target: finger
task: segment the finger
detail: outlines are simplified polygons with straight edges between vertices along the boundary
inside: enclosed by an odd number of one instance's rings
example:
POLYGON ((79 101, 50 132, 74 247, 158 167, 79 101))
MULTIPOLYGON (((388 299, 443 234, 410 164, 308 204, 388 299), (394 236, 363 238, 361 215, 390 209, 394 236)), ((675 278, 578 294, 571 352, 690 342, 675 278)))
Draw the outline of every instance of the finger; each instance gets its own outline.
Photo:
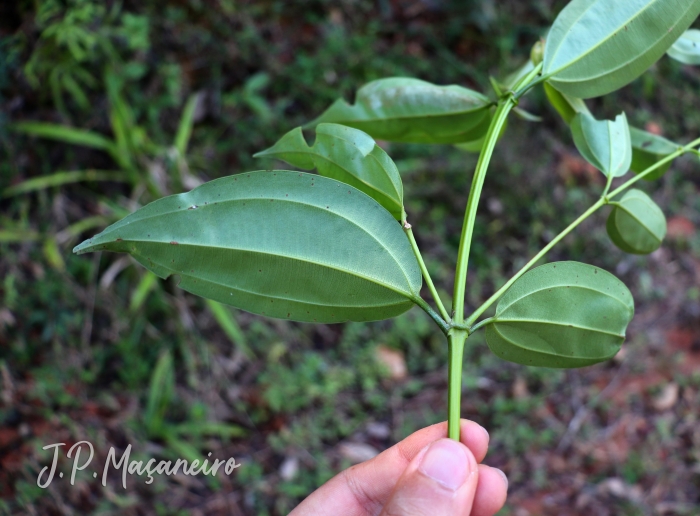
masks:
POLYGON ((497 513, 504 505, 507 497, 508 481, 506 476, 501 470, 484 465, 479 465, 479 479, 472 510, 471 516, 491 516, 497 513))
POLYGON ((479 472, 476 460, 467 447, 461 443, 448 439, 440 439, 430 445, 412 461, 402 476, 380 516, 437 516, 470 515, 479 479, 479 472))
MULTIPOLYGON (((311 516, 331 514, 342 514, 346 516, 362 516, 379 514, 407 466, 424 447, 447 436, 447 423, 443 422, 417 431, 371 460, 357 465, 341 473, 316 490, 293 511, 289 516, 311 516)), ((461 419, 461 440, 471 451, 478 463, 486 456, 489 439, 488 432, 475 422, 461 419)))

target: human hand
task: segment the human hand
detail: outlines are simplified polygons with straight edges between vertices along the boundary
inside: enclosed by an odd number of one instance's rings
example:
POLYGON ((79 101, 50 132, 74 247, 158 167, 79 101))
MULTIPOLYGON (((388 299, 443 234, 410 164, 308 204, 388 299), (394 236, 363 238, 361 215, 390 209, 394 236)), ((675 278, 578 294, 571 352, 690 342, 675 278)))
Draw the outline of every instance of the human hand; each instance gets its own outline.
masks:
POLYGON ((461 443, 447 439, 447 426, 445 422, 422 429, 370 460, 354 466, 340 473, 310 495, 289 516, 449 516, 492 516, 505 504, 508 483, 504 474, 499 470, 480 463, 486 455, 489 439, 487 431, 476 423, 462 419, 461 424, 461 443))

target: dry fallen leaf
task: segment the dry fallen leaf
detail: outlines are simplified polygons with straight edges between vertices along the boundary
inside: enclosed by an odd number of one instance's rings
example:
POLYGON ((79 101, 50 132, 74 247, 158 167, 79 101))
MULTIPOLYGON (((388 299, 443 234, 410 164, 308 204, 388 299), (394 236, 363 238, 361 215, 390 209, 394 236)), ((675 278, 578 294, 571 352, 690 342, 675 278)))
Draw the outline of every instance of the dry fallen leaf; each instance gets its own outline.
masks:
POLYGON ((664 411, 670 409, 677 403, 679 395, 679 388, 678 384, 671 382, 666 385, 662 390, 654 399, 652 403, 653 408, 658 411, 664 411))
POLYGON ((400 380, 406 378, 407 374, 407 370, 405 360, 402 352, 398 350, 382 345, 378 345, 375 354, 379 363, 385 366, 389 371, 391 378, 395 380, 400 380))

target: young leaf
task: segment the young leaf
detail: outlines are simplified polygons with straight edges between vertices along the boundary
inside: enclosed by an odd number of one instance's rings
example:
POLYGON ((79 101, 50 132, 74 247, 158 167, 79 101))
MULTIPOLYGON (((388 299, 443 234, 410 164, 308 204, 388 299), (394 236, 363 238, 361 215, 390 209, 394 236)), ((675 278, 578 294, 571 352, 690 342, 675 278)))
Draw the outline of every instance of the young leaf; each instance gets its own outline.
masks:
POLYGON ((492 102, 482 94, 457 85, 439 86, 417 79, 396 77, 377 80, 369 83, 358 90, 354 104, 350 105, 343 99, 339 99, 318 118, 309 125, 316 125, 325 122, 337 123, 353 127, 364 131, 374 138, 396 142, 445 144, 477 140, 486 133, 490 120, 492 102))
POLYGON ((640 190, 632 189, 625 194, 620 201, 616 203, 607 220, 606 228, 610 238, 616 246, 627 253, 636 254, 648 254, 659 248, 666 234, 667 228, 666 220, 662 211, 647 194, 640 190))
POLYGON ((609 120, 599 121, 589 114, 581 111, 575 115, 571 123, 571 129, 575 145, 584 158, 608 177, 619 177, 625 175, 630 167, 632 156, 631 140, 629 128, 625 114, 618 115, 614 122, 609 120))
POLYGON ((588 98, 604 95, 622 87, 639 76, 664 54, 700 13, 700 0, 573 0, 561 12, 553 24, 546 41, 543 73, 558 90, 573 97, 588 98))
POLYGON ((373 198, 388 210, 397 220, 401 220, 403 213, 403 188, 397 167, 384 150, 380 148, 370 136, 360 130, 337 124, 323 123, 316 126, 316 140, 313 146, 309 147, 303 136, 301 128, 294 129, 286 134, 272 147, 254 155, 256 157, 268 157, 280 159, 300 168, 307 169, 317 168, 320 175, 338 180, 351 185, 373 198))
POLYGON ((421 285, 421 271, 404 231, 385 209, 368 196, 349 185, 313 174, 285 171, 260 171, 226 177, 205 184, 187 193, 167 197, 149 204, 76 247, 77 254, 104 250, 129 253, 140 263, 163 279, 175 274, 180 279, 179 286, 189 292, 255 313, 292 320, 315 322, 369 321, 393 317, 409 309, 418 298, 421 285))
POLYGON ((667 52, 670 57, 682 63, 690 65, 700 65, 700 30, 696 29, 689 29, 672 45, 667 52))
MULTIPOLYGON (((630 127, 630 132, 632 148, 632 155, 631 170, 636 173, 640 173, 653 165, 658 161, 678 150, 682 146, 658 135, 653 134, 634 127, 630 127)), ((670 161, 644 177, 645 180, 653 180, 658 179, 664 175, 671 165, 670 161)))
POLYGON ((498 304, 495 316, 486 329, 486 339, 491 350, 502 359, 525 365, 561 368, 572 368, 590 365, 607 360, 618 352, 625 337, 625 331, 634 314, 634 305, 631 293, 621 281, 611 274, 596 267, 576 262, 557 262, 538 267, 526 273, 508 289, 498 304))
POLYGON ((575 97, 571 97, 560 92, 546 81, 544 84, 544 91, 550 103, 564 120, 568 124, 570 124, 577 113, 582 113, 591 114, 583 100, 575 97))

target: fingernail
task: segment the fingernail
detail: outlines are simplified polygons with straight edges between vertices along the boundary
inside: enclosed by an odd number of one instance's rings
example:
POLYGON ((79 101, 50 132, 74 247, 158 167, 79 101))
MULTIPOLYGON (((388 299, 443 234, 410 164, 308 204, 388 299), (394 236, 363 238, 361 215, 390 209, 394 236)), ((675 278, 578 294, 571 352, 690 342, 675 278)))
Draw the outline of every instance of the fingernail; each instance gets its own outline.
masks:
POLYGON ((461 444, 453 440, 447 439, 442 439, 435 442, 430 446, 422 460, 419 469, 425 475, 451 490, 457 490, 466 480, 471 471, 476 470, 476 464, 471 454, 466 453, 465 447, 461 444))
POLYGON ((493 468, 502 476, 507 491, 509 484, 509 482, 507 477, 503 471, 497 468, 493 468))

